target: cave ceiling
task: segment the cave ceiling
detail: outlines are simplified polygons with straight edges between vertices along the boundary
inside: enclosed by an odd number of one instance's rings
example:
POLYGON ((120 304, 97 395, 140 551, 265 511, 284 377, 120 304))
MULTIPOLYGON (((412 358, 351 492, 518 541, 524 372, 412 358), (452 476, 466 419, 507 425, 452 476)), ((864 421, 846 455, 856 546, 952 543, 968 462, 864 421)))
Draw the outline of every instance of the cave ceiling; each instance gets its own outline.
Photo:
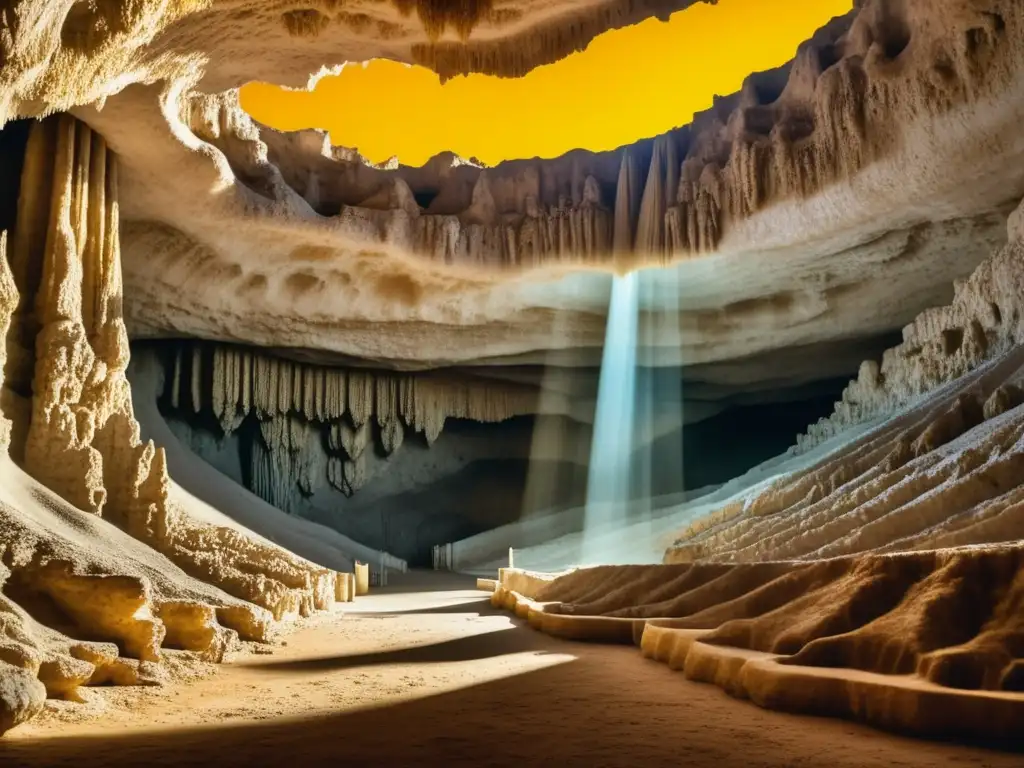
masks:
POLYGON ((445 152, 420 167, 373 164, 314 130, 283 133, 256 122, 240 106, 238 88, 254 80, 307 89, 342 63, 382 57, 432 67, 443 79, 472 71, 515 78, 582 48, 603 32, 686 9, 692 0, 517 2, 214 2, 210 0, 57 2, 13 1, 2 8, 10 34, 0 37, 0 122, 68 110, 102 135, 119 158, 126 320, 133 339, 191 337, 268 347, 300 360, 414 370, 444 367, 506 369, 546 365, 589 368, 599 363, 613 273, 641 266, 642 363, 685 367, 692 379, 732 388, 783 376, 792 385, 851 373, 867 351, 879 350, 922 309, 949 301, 952 285, 1005 242, 1005 215, 1024 193, 1022 8, 1012 1, 860 2, 849 14, 829 21, 781 68, 751 75, 742 88, 680 128, 609 152, 572 151, 558 158, 513 160, 490 168, 445 152), (806 350, 834 350, 831 364, 806 350))

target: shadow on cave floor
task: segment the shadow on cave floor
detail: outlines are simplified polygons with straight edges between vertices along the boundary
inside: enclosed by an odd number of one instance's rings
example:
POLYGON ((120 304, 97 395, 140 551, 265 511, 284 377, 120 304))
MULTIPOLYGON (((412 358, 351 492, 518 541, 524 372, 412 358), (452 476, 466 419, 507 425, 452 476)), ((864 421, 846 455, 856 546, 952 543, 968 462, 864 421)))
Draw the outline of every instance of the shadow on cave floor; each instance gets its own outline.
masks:
POLYGON ((272 661, 237 665, 268 672, 292 671, 296 672, 327 671, 385 664, 420 664, 471 661, 522 652, 546 653, 536 650, 527 633, 514 631, 515 626, 503 629, 459 638, 443 642, 366 654, 342 655, 286 661, 272 661))
POLYGON ((363 618, 385 618, 393 616, 410 615, 451 614, 463 614, 492 615, 500 612, 491 607, 488 597, 483 599, 466 601, 462 599, 457 599, 449 604, 420 609, 399 610, 387 612, 369 612, 353 611, 351 615, 363 618))
POLYGON ((372 592, 366 604, 389 618, 385 623, 351 612, 341 621, 307 629, 281 652, 298 658, 267 660, 265 674, 252 668, 227 670, 206 683, 211 698, 224 694, 233 675, 236 693, 257 708, 275 693, 316 706, 315 692, 336 683, 338 699, 328 698, 328 708, 290 716, 275 715, 273 700, 257 719, 236 719, 237 699, 230 699, 214 720, 198 725, 171 719, 154 726, 139 712, 126 728, 114 724, 105 731, 0 741, 0 764, 5 768, 77 768, 298 766, 500 766, 712 766, 716 768, 780 768, 784 766, 858 768, 983 765, 992 768, 1020 768, 1020 755, 900 738, 849 722, 785 715, 730 698, 715 686, 692 683, 629 647, 571 643, 534 632, 511 617, 441 614, 387 613, 388 604, 407 608, 462 600, 471 605, 480 593, 444 591, 443 585, 463 588, 468 580, 435 574, 409 574, 403 583, 372 592), (383 652, 330 656, 345 631, 350 642, 372 649, 383 626, 401 645, 383 652), (417 676, 425 682, 388 701, 379 699, 373 682, 389 677, 395 683, 417 676), (421 583, 422 595, 408 595, 415 581, 421 583), (362 671, 337 671, 353 664, 367 665, 362 671))
POLYGON ((911 740, 880 733, 855 724, 779 714, 730 698, 713 686, 692 684, 640 656, 634 649, 596 647, 600 655, 444 693, 390 705, 306 718, 163 731, 15 742, 0 747, 3 765, 13 768, 117 768, 142 765, 158 768, 216 765, 220 768, 287 765, 316 766, 356 765, 381 766, 447 765, 516 767, 546 764, 566 766, 713 766, 717 768, 779 768, 786 766, 861 768, 974 765, 1007 768, 1019 764, 1020 756, 911 740))

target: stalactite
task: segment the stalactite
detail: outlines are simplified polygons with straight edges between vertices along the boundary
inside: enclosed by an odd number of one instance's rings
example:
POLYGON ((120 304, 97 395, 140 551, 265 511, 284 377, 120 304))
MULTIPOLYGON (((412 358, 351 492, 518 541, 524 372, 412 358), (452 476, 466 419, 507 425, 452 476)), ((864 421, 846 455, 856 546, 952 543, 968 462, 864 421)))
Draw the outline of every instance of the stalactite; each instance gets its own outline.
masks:
POLYGON ((363 453, 367 445, 370 441, 371 429, 368 421, 358 427, 354 427, 342 418, 331 423, 329 437, 329 447, 336 452, 342 452, 351 459, 359 458, 363 453))
MULTIPOLYGON (((284 360, 247 349, 207 342, 183 342, 193 349, 178 348, 169 363, 176 372, 178 359, 192 359, 191 376, 171 374, 166 378, 172 388, 188 388, 192 404, 212 409, 226 435, 235 430, 251 412, 258 419, 261 436, 254 451, 252 470, 254 492, 280 508, 289 508, 285 499, 297 486, 308 495, 321 478, 349 495, 367 480, 366 459, 376 428, 381 453, 387 457, 403 447, 407 429, 421 434, 429 446, 438 439, 448 418, 467 419, 491 423, 537 412, 536 391, 526 386, 493 382, 474 382, 431 375, 332 368, 284 360), (298 440, 294 431, 299 424, 310 426, 306 439, 298 440), (212 375, 207 381, 200 372, 207 359, 212 362, 212 375)), ((584 183, 584 205, 596 211, 601 202, 595 184, 584 183)), ((186 392, 169 393, 170 402, 184 403, 186 392)))
POLYGON ((636 224, 639 207, 639 184, 637 167, 633 154, 628 148, 623 151, 617 186, 613 230, 613 250, 617 253, 626 253, 633 251, 636 224))
POLYGON ((386 455, 390 455, 396 452, 401 446, 404 440, 404 428, 396 416, 380 423, 380 432, 382 448, 386 455))
POLYGON ((372 374, 359 371, 353 371, 348 374, 348 393, 347 404, 349 413, 355 426, 359 427, 367 423, 374 411, 374 380, 372 374))
POLYGON ((204 401, 202 395, 202 376, 203 372, 202 361, 202 348, 197 345, 192 347, 192 364, 190 382, 190 399, 194 412, 198 413, 202 409, 204 401))

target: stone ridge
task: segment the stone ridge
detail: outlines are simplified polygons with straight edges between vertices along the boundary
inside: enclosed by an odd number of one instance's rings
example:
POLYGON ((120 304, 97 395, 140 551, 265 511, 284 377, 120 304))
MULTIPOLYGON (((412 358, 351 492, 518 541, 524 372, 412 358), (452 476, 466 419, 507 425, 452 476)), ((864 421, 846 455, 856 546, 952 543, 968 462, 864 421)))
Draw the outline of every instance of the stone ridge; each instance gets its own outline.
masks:
POLYGON ((491 604, 513 612, 539 631, 569 640, 635 644, 645 657, 660 661, 694 681, 716 684, 733 696, 767 708, 800 714, 856 719, 884 729, 921 737, 995 740, 1005 747, 1021 744, 1019 722, 1024 713, 1024 665, 1018 646, 1022 625, 1019 608, 1024 588, 1024 547, 1006 546, 913 553, 896 557, 865 556, 801 563, 604 566, 546 575, 504 568, 491 596, 491 604))
POLYGON ((1009 244, 983 263, 968 279, 958 283, 951 306, 927 310, 904 330, 904 343, 886 352, 881 365, 867 360, 830 417, 811 427, 792 452, 806 452, 862 423, 878 423, 865 434, 756 493, 735 500, 693 523, 666 553, 666 562, 745 562, 825 558, 871 552, 892 552, 1010 541, 1019 538, 1024 489, 1020 488, 1021 448, 1024 437, 1024 328, 1021 308, 1024 268, 1024 204, 1009 218, 1009 244))

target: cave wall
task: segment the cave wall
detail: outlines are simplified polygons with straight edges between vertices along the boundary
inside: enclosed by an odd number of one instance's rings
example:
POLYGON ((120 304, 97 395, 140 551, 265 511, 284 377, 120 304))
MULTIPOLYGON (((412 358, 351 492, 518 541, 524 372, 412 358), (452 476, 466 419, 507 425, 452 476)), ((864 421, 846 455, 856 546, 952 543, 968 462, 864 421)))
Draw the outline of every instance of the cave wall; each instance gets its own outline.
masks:
POLYGON ((286 497, 268 493, 253 482, 253 450, 267 450, 256 416, 249 416, 233 431, 226 435, 215 420, 167 407, 166 421, 179 440, 218 471, 273 503, 284 498, 288 513, 328 526, 357 541, 405 559, 413 566, 429 566, 431 546, 459 539, 534 514, 541 514, 583 503, 586 491, 586 467, 578 455, 589 450, 589 429, 581 425, 568 426, 585 438, 549 448, 548 455, 530 459, 536 417, 517 417, 494 425, 462 419, 452 420, 434 443, 429 446, 423 436, 412 433, 392 455, 386 455, 373 445, 365 451, 365 483, 349 496, 333 485, 325 472, 313 474, 305 487, 291 479, 286 497), (535 487, 543 488, 542 494, 530 493, 535 487))
MULTIPOLYGON (((166 370, 159 408, 177 439, 218 471, 289 514, 323 524, 371 548, 387 551, 416 565, 429 565, 432 546, 458 540, 526 518, 585 505, 592 431, 590 423, 572 418, 560 407, 541 415, 530 412, 551 406, 552 397, 532 391, 524 378, 481 377, 470 371, 411 373, 301 363, 260 350, 184 341, 135 345, 156 351, 166 370), (430 392, 427 402, 416 402, 422 392, 430 392), (332 465, 342 464, 341 483, 332 465)), ((651 395, 637 411, 627 500, 633 502, 718 485, 786 449, 805 425, 830 412, 845 380, 825 381, 792 402, 791 392, 767 393, 767 403, 731 409, 695 423, 686 422, 680 409, 666 406, 685 397, 679 368, 639 370, 637 389, 651 395)), ((593 406, 576 409, 593 418, 593 406)), ((645 505, 630 504, 640 515, 645 505)))
MULTIPOLYGON (((68 114, 31 122, 20 181, 16 220, 6 261, 12 280, 2 280, 5 303, 10 303, 10 330, 4 327, 6 359, 3 382, 3 415, 12 422, 9 456, 32 478, 78 510, 99 517, 164 556, 183 575, 214 584, 242 605, 250 626, 237 629, 247 635, 269 631, 254 626, 327 607, 343 589, 345 576, 232 529, 199 522, 175 499, 163 449, 140 438, 127 371, 131 351, 123 319, 119 211, 119 160, 100 135, 68 114)), ((86 557, 73 568, 85 568, 86 557)))
POLYGON ((127 373, 130 351, 123 317, 119 212, 119 159, 99 134, 69 115, 61 114, 20 126, 0 137, 0 184, 17 184, 17 195, 8 190, 1 206, 5 229, 0 229, 0 638, 0 734, 41 711, 45 698, 77 698, 76 689, 84 685, 153 683, 161 676, 154 669, 164 647, 193 651, 207 661, 219 661, 242 640, 269 640, 274 625, 351 598, 353 575, 316 564, 236 526, 214 524, 193 515, 168 476, 165 452, 151 441, 142 442, 127 373))

